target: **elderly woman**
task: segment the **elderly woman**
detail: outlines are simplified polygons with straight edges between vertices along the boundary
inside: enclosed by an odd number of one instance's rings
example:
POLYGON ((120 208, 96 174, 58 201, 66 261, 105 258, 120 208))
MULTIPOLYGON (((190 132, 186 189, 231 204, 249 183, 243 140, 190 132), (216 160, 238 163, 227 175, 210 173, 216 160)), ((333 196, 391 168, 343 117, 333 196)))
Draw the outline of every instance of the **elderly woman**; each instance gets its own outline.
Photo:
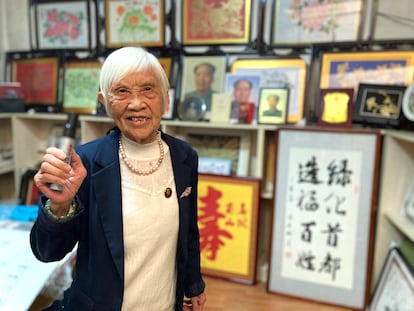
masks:
POLYGON ((70 165, 63 161, 66 155, 58 148, 48 148, 34 180, 36 185, 44 195, 40 201, 38 217, 32 229, 30 242, 33 252, 38 259, 46 262, 60 260, 78 244, 75 275, 71 287, 66 291, 62 301, 56 301, 49 310, 61 309, 77 311, 90 310, 146 310, 202 310, 206 300, 204 292, 205 287, 200 270, 199 235, 197 224, 197 176, 198 157, 195 151, 185 142, 161 132, 159 128, 165 105, 169 99, 168 92, 169 86, 168 79, 161 65, 153 55, 141 48, 135 47, 126 47, 114 51, 106 59, 101 70, 99 100, 106 108, 107 113, 117 125, 108 135, 72 149, 70 165), (49 187, 52 183, 64 186, 60 192, 49 187), (186 295, 191 301, 183 303, 186 295))

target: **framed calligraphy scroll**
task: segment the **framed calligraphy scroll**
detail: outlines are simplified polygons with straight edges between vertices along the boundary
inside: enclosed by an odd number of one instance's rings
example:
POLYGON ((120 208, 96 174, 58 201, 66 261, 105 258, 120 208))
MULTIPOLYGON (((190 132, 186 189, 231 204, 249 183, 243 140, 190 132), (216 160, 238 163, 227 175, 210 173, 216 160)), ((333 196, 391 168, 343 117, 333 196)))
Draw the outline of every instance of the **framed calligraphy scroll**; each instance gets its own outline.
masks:
POLYGON ((200 174, 198 185, 198 221, 200 233, 201 267, 203 274, 224 278, 238 282, 249 284, 255 283, 256 275, 256 266, 260 192, 260 179, 243 177, 233 177, 218 175, 200 174))
POLYGON ((362 311, 367 303, 369 293, 375 217, 375 204, 378 187, 378 178, 381 137, 379 132, 318 128, 311 129, 291 128, 279 128, 275 135, 276 147, 275 184, 273 209, 269 275, 267 288, 269 292, 294 296, 329 304, 340 305, 362 311))

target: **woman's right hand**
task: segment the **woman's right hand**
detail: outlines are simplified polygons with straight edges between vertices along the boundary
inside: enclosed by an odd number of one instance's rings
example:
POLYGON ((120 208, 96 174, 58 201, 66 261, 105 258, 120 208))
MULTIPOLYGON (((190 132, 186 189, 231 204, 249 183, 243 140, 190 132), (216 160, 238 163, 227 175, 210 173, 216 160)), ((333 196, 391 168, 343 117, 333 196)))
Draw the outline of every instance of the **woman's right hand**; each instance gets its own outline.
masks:
POLYGON ((70 165, 64 162, 66 155, 62 150, 54 147, 51 147, 47 149, 39 170, 34 177, 34 183, 43 194, 50 199, 52 212, 57 215, 65 214, 87 174, 86 170, 79 156, 71 146, 71 163, 70 165), (50 184, 54 183, 64 186, 63 190, 59 191, 50 189, 50 184))

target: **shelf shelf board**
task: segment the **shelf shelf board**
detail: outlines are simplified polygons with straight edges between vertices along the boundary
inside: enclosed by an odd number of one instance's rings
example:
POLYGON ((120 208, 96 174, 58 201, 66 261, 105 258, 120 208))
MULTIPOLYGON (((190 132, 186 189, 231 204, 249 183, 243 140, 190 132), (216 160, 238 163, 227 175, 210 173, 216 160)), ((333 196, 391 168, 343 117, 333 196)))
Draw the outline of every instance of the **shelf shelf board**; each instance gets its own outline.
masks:
POLYGON ((397 212, 387 211, 385 213, 386 218, 390 221, 390 223, 400 231, 412 242, 414 242, 414 223, 402 215, 397 212))

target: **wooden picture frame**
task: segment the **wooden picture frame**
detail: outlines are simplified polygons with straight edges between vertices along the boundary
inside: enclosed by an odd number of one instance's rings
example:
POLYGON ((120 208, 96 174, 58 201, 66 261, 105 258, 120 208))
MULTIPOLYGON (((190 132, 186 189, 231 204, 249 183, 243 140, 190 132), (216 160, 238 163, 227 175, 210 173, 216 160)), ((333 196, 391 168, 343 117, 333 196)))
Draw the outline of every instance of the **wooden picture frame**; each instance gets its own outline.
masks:
POLYGON ((231 65, 231 73, 241 74, 258 75, 260 76, 260 88, 289 88, 289 93, 288 113, 287 120, 288 123, 298 123, 304 116, 304 98, 306 85, 307 65, 304 59, 268 59, 262 58, 258 59, 236 59, 231 65))
POLYGON ((258 238, 258 227, 260 200, 260 178, 250 178, 232 177, 219 175, 199 174, 198 187, 198 219, 200 239, 201 272, 206 275, 223 278, 233 281, 249 284, 254 284, 256 280, 256 269, 258 238), (238 260, 233 260, 236 253, 238 260))
POLYGON ((100 61, 96 59, 92 59, 88 60, 67 60, 64 65, 63 92, 63 111, 66 113, 73 112, 87 114, 95 114, 98 106, 99 78, 100 72, 102 65, 100 61))
POLYGON ((40 58, 17 59, 11 61, 11 80, 14 82, 20 82, 23 88, 25 104, 28 105, 35 105, 56 106, 58 97, 58 85, 59 63, 59 59, 56 57, 38 57, 40 58))
POLYGON ((367 84, 363 83, 359 85, 355 107, 353 114, 353 121, 356 123, 361 123, 373 125, 385 125, 398 126, 400 119, 402 103, 406 87, 404 86, 367 84))
POLYGON ((250 39, 251 11, 251 0, 219 2, 187 0, 182 2, 182 45, 220 45, 247 44, 250 39))
POLYGON ((378 282, 375 289, 370 303, 366 311, 398 310, 405 311, 414 310, 414 272, 398 247, 392 247, 389 251, 378 282))
POLYGON ((258 107, 257 118, 259 124, 271 124, 278 125, 287 123, 287 119, 289 98, 289 88, 262 88, 260 91, 260 99, 258 107))
POLYGON ((318 116, 317 121, 318 126, 338 127, 345 127, 347 128, 352 127, 352 118, 354 102, 354 88, 333 88, 331 89, 321 89, 320 94, 319 105, 317 111, 318 116))
POLYGON ((184 56, 182 62, 180 97, 180 102, 179 107, 187 99, 197 97, 201 98, 206 107, 202 119, 205 120, 209 120, 211 112, 212 96, 213 93, 220 93, 223 91, 224 87, 226 67, 226 56, 184 56), (204 91, 202 96, 200 90, 204 91))
POLYGON ((195 128, 195 127, 182 132, 185 138, 197 152, 200 157, 205 157, 229 159, 232 161, 232 165, 231 174, 235 176, 244 177, 249 176, 250 160, 251 137, 248 132, 236 130, 231 130, 225 133, 220 129, 209 131, 209 134, 205 134, 205 131, 201 128, 195 128))
POLYGON ((35 3, 36 38, 37 48, 41 50, 62 49, 75 49, 79 50, 86 49, 90 49, 91 45, 91 31, 90 27, 91 23, 89 0, 60 1, 55 1, 35 3))
POLYGON ((160 47, 164 46, 165 38, 165 0, 109 0, 105 2, 105 11, 106 47, 113 48, 131 45, 139 45, 145 47, 160 47))
POLYGON ((275 135, 276 147, 275 182, 273 205, 268 282, 267 291, 333 305, 339 305, 357 310, 363 310, 367 303, 371 278, 371 264, 375 227, 375 211, 378 186, 378 176, 380 160, 381 136, 379 131, 372 131, 317 128, 310 129, 300 128, 278 128, 275 135))
POLYGON ((360 37, 362 24, 363 0, 351 1, 337 1, 333 3, 330 1, 318 1, 311 3, 308 1, 299 1, 273 0, 272 17, 271 43, 273 46, 280 45, 308 45, 312 43, 336 42, 347 41, 357 41, 360 37), (310 16, 317 16, 313 18, 310 16))
POLYGON ((171 57, 158 57, 158 59, 161 65, 164 69, 167 76, 170 81, 171 79, 171 74, 172 70, 173 60, 171 57))
POLYGON ((375 51, 373 52, 355 52, 323 53, 321 59, 320 88, 354 88, 354 95, 356 95, 358 90, 359 83, 400 85, 407 85, 411 83, 414 72, 414 52, 410 51, 375 51))

